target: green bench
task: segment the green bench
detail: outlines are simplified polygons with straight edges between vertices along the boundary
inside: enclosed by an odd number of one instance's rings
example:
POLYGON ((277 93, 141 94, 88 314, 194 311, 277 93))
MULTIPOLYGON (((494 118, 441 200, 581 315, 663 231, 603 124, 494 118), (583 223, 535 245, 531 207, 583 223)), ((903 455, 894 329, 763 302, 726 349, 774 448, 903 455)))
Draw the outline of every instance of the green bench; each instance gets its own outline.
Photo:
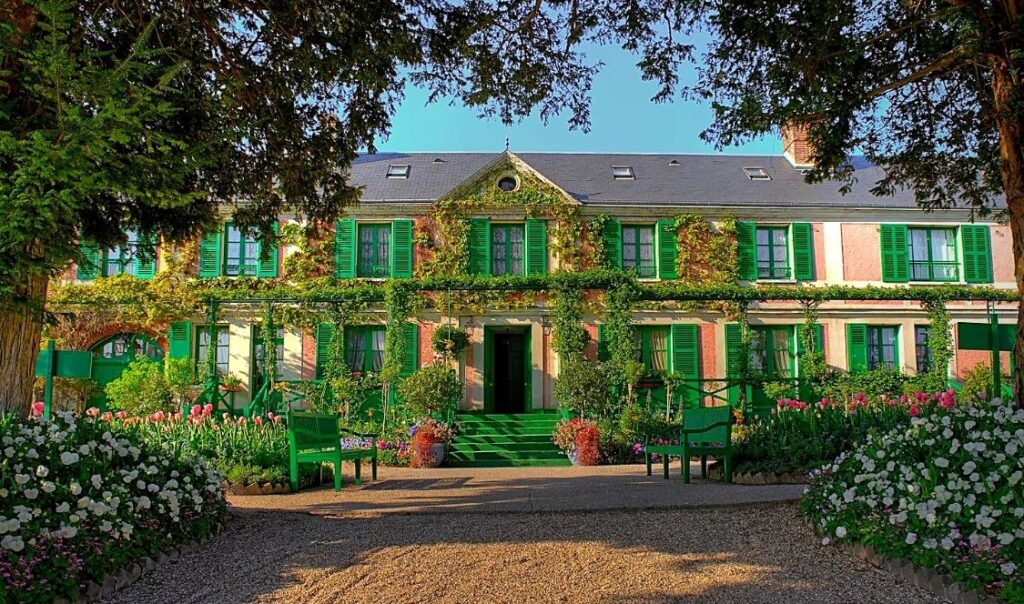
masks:
POLYGON ((652 444, 649 436, 645 438, 645 456, 647 476, 652 475, 652 454, 658 454, 662 456, 665 480, 669 478, 669 456, 681 456, 682 474, 684 483, 690 483, 690 472, 689 459, 694 456, 701 456, 701 477, 707 478, 707 457, 712 456, 723 461, 723 474, 725 482, 732 483, 732 463, 731 428, 733 420, 731 406, 688 409, 683 412, 683 422, 678 445, 662 445, 652 444))
POLYGON ((355 465, 355 484, 361 484, 361 461, 367 458, 371 460, 371 473, 373 481, 377 479, 377 448, 375 435, 358 433, 353 431, 339 428, 337 415, 319 415, 307 412, 289 411, 287 418, 290 466, 290 483, 293 491, 297 491, 299 487, 298 463, 317 463, 330 462, 334 464, 334 483, 336 492, 341 489, 341 461, 346 460, 353 460, 355 465), (370 438, 371 444, 368 448, 343 449, 341 445, 341 437, 343 433, 362 438, 370 438))

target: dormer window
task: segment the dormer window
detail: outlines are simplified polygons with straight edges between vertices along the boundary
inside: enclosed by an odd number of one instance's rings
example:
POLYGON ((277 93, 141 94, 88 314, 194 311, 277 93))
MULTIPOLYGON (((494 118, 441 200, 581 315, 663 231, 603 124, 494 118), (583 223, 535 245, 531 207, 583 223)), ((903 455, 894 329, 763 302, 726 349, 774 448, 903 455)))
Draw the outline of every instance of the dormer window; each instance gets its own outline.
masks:
POLYGON ((410 171, 410 165, 406 164, 392 164, 388 166, 386 177, 390 179, 404 179, 408 178, 410 171))
POLYGON ((765 169, 761 167, 744 167, 743 170, 748 179, 753 180, 771 180, 771 177, 765 169))
POLYGON ((612 166, 613 179, 618 180, 635 180, 635 175, 633 169, 629 166, 612 166))

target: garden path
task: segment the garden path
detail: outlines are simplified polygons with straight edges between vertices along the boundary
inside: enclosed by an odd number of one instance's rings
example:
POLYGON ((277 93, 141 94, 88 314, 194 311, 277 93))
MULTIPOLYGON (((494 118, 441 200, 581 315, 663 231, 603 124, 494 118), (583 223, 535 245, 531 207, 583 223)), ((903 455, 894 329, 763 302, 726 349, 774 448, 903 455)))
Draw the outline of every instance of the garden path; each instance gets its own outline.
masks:
POLYGON ((813 538, 791 500, 802 488, 732 487, 698 482, 686 487, 676 475, 668 482, 644 476, 642 467, 627 468, 551 468, 523 470, 461 469, 420 471, 384 469, 377 484, 336 494, 331 490, 315 490, 291 497, 232 498, 232 519, 223 535, 105 600, 107 604, 285 602, 289 603, 488 602, 694 602, 735 603, 867 602, 916 604, 941 600, 813 538))

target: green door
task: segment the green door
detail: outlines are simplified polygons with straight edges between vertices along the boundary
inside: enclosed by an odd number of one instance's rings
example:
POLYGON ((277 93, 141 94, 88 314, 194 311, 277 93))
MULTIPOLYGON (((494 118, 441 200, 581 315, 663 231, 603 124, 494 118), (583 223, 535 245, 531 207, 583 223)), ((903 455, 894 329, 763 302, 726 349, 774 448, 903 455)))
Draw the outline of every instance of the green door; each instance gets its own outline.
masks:
POLYGON ((144 356, 157 361, 162 360, 164 355, 163 349, 155 340, 142 334, 122 333, 105 340, 94 346, 91 350, 93 354, 92 378, 99 386, 100 390, 90 400, 90 404, 103 410, 106 406, 105 386, 119 377, 131 362, 144 356))
POLYGON ((486 412, 509 414, 529 412, 531 406, 530 341, 528 328, 486 328, 485 333, 485 408, 486 412))

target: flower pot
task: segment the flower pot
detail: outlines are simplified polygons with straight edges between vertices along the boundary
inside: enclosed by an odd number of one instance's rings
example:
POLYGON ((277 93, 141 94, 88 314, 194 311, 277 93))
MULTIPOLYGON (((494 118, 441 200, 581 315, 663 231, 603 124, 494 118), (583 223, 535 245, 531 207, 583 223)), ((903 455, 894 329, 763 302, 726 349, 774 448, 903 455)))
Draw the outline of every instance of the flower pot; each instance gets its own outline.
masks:
POLYGON ((445 447, 443 443, 426 444, 414 445, 413 467, 420 468, 435 468, 441 465, 445 457, 445 447))
POLYGON ((566 450, 567 456, 573 466, 578 466, 580 465, 578 456, 577 452, 575 448, 566 450))

